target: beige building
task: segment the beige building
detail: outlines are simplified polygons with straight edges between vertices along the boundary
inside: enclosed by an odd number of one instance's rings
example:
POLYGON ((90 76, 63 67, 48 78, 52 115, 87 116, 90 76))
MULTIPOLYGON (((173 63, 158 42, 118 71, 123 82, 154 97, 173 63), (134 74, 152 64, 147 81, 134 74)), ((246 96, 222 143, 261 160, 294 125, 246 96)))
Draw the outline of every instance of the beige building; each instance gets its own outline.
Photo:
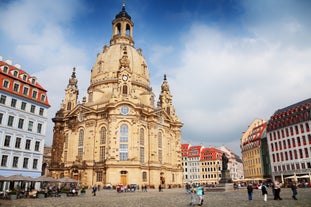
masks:
POLYGON ((263 174, 261 156, 261 151, 260 153, 261 145, 261 137, 266 135, 265 134, 266 126, 267 122, 264 120, 259 119, 255 119, 248 128, 243 134, 241 139, 241 143, 242 157, 244 168, 244 178, 247 179, 251 179, 256 178, 261 179, 263 178, 263 174))
POLYGON ((84 186, 112 184, 110 185, 124 184, 153 185, 157 187, 160 183, 164 186, 182 184, 181 141, 181 130, 182 124, 175 112, 168 83, 165 74, 161 88, 161 92, 157 103, 155 103, 155 96, 150 85, 149 69, 140 49, 134 49, 133 28, 134 24, 125 9, 125 4, 112 22, 112 36, 109 46, 104 46, 103 51, 99 53, 91 72, 90 85, 87 91, 87 98, 83 96, 82 103, 78 103, 78 90, 76 74, 74 69, 65 92, 65 98, 60 109, 53 118, 54 128, 51 165, 49 169, 51 174, 54 178, 69 177, 79 180, 84 186))

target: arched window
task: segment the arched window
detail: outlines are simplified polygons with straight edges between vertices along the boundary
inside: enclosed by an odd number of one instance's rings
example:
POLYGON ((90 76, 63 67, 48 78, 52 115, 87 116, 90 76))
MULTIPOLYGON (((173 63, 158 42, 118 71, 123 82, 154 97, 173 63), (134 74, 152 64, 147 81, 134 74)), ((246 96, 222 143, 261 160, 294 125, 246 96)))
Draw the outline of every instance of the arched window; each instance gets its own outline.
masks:
POLYGON ((140 145, 144 145, 144 130, 142 127, 140 130, 140 145))
POLYGON ((127 93, 128 95, 128 89, 127 85, 123 85, 122 90, 122 94, 126 95, 127 93))
POLYGON ((162 162, 163 159, 162 154, 162 133, 160 132, 158 132, 158 158, 159 162, 162 162))
POLYGON ((145 155, 144 150, 144 130, 142 127, 140 130, 140 162, 143 163, 144 163, 144 153, 145 155))
POLYGON ((119 22, 116 26, 116 30, 115 33, 116 35, 120 35, 121 33, 121 25, 119 22))
POLYGON ((71 110, 71 102, 68 102, 67 105, 67 110, 71 110))
POLYGON ((79 134, 78 149, 78 159, 81 160, 82 160, 83 156, 83 149, 84 137, 84 133, 83 129, 81 129, 79 130, 79 134))
POLYGON ((128 126, 126 124, 122 124, 120 127, 120 150, 119 148, 120 156, 120 160, 127 160, 128 158, 128 126))
POLYGON ((127 36, 131 36, 131 28, 129 24, 127 24, 126 27, 126 34, 127 36))
POLYGON ((142 180, 143 182, 147 182, 147 172, 142 172, 142 180))
POLYGON ((100 144, 106 144, 106 128, 104 127, 102 127, 100 133, 100 144))

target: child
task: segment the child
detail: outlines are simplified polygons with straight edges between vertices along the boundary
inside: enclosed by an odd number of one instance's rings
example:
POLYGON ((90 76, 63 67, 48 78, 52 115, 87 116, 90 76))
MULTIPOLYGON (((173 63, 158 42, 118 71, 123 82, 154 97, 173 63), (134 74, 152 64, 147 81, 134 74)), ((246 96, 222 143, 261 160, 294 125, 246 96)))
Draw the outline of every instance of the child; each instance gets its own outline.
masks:
POLYGON ((267 199, 267 194, 268 194, 266 185, 265 184, 264 182, 261 187, 262 195, 264 196, 264 200, 266 203, 267 199))

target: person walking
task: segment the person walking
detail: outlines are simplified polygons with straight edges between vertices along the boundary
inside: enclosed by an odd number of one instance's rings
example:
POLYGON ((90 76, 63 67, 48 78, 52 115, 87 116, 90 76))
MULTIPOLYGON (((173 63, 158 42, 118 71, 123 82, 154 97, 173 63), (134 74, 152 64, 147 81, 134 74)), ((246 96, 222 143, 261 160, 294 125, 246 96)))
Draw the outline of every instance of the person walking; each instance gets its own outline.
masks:
POLYGON ((277 179, 274 183, 274 200, 282 200, 282 198, 280 196, 281 186, 279 182, 278 181, 277 179))
POLYGON ((293 194, 292 197, 294 200, 297 200, 296 195, 297 197, 298 192, 297 191, 297 187, 296 182, 292 182, 291 185, 291 189, 293 194))
POLYGON ((252 200, 252 198, 253 188, 251 183, 249 183, 247 187, 248 196, 248 200, 252 200))
POLYGON ((195 190, 193 189, 191 189, 190 192, 191 199, 190 206, 194 206, 195 204, 195 190))
POLYGON ((97 188, 95 184, 92 188, 92 189, 93 196, 97 196, 96 195, 97 188))
POLYGON ((267 197, 268 193, 266 183, 263 183, 261 187, 262 194, 264 197, 264 201, 266 202, 267 201, 267 197))
POLYGON ((197 205, 202 206, 203 204, 204 199, 203 201, 204 190, 200 185, 197 189, 197 195, 199 198, 199 204, 197 205))

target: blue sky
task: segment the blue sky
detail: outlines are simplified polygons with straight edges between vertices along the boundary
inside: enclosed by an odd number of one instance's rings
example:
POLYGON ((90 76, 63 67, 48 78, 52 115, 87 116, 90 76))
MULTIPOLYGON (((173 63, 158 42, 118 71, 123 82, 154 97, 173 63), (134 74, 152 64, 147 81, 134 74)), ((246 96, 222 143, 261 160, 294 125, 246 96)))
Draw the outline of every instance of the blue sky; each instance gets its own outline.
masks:
MULTIPOLYGON (((223 145, 241 155, 239 146, 242 133, 255 118, 268 119, 276 110, 310 97, 311 79, 311 12, 311 0, 247 0, 243 1, 233 0, 127 0, 126 9, 131 16, 134 23, 134 35, 135 47, 142 49, 150 71, 152 88, 157 98, 163 78, 163 74, 167 74, 176 112, 184 124, 183 131, 183 142, 217 147, 223 145)), ((49 118, 53 118, 60 105, 73 67, 76 67, 81 100, 86 93, 90 78, 90 71, 96 59, 96 54, 101 51, 104 45, 108 45, 112 34, 111 23, 117 13, 121 11, 122 0, 65 0, 42 1, 30 0, 1 0, 0 5, 0 54, 4 60, 9 59, 21 65, 24 70, 38 78, 40 83, 47 89, 50 102, 49 118)), ((49 121, 46 144, 51 146, 53 125, 49 121)))

